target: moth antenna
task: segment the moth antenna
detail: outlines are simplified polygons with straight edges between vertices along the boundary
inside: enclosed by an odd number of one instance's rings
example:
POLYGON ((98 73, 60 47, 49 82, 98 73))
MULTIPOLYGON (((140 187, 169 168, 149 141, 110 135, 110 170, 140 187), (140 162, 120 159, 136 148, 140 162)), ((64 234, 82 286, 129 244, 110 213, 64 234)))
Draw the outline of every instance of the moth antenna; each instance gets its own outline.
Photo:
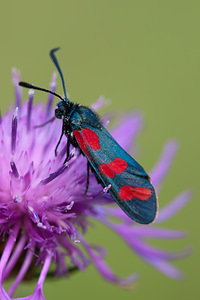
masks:
POLYGON ((56 93, 44 88, 39 87, 28 83, 26 82, 20 81, 18 84, 23 87, 30 89, 33 89, 42 91, 52 94, 57 97, 63 101, 65 100, 65 99, 61 97, 61 96, 56 93))
POLYGON ((57 59, 54 53, 55 52, 60 49, 60 47, 56 47, 58 48, 55 48, 51 50, 50 51, 50 56, 58 71, 60 75, 62 83, 64 93, 65 99, 63 99, 67 102, 69 102, 69 99, 67 97, 65 84, 64 80, 64 76, 63 75, 57 59))

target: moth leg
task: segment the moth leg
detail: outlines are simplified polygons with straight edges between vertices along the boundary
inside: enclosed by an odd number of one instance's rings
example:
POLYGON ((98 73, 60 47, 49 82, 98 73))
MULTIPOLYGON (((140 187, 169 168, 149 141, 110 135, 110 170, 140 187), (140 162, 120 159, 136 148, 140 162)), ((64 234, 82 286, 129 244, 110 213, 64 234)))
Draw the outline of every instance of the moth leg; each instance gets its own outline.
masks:
POLYGON ((57 150, 60 143, 62 139, 64 133, 63 129, 58 142, 55 149, 55 156, 57 156, 57 150))
POLYGON ((63 164, 65 164, 68 160, 70 153, 70 142, 68 137, 67 142, 67 155, 63 164))
POLYGON ((89 187, 89 177, 90 165, 88 161, 87 162, 87 178, 86 189, 84 194, 84 198, 85 198, 89 187))
POLYGON ((44 123, 39 125, 35 125, 34 128, 40 128, 48 124, 53 122, 56 118, 55 116, 53 117, 49 120, 44 123))

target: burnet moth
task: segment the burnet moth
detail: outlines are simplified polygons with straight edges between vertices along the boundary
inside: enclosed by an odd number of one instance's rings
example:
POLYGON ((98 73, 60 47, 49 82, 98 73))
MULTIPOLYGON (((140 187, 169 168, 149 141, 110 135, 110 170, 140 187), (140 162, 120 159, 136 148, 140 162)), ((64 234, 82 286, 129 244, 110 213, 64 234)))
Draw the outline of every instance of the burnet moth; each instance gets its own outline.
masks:
POLYGON ((50 55, 61 77, 64 93, 64 98, 57 94, 49 90, 32 85, 25 82, 19 82, 19 85, 24 87, 44 91, 53 94, 62 100, 57 105, 55 112, 55 117, 44 124, 51 122, 56 118, 62 119, 62 132, 54 153, 57 154, 57 150, 63 136, 66 135, 67 139, 67 153, 65 163, 70 156, 70 145, 79 149, 81 154, 85 156, 88 160, 86 195, 89 184, 89 170, 92 170, 97 180, 104 188, 108 187, 108 191, 112 197, 122 210, 133 220, 139 223, 148 224, 154 221, 157 213, 157 198, 155 190, 148 175, 140 164, 134 159, 119 145, 102 124, 97 114, 89 108, 79 104, 75 104, 68 99, 65 86, 64 78, 56 57, 55 52, 60 48, 55 48, 50 51, 50 55))

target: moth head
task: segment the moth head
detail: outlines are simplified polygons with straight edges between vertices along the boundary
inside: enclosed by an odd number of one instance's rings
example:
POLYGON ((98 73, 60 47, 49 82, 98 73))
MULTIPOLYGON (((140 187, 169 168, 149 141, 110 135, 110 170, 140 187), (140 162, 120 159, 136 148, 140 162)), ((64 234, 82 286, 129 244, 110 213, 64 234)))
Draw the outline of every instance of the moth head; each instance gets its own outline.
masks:
POLYGON ((65 115, 66 117, 67 112, 68 108, 67 110, 68 106, 67 103, 63 100, 61 101, 57 104, 57 108, 55 110, 55 117, 59 119, 62 119, 65 115))

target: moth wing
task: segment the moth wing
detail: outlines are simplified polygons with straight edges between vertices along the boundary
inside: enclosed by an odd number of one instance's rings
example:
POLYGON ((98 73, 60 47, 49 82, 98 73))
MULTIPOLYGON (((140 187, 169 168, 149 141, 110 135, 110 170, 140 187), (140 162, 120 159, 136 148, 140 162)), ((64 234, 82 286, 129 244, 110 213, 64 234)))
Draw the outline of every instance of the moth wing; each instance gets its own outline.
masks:
POLYGON ((153 222, 156 216, 157 210, 157 198, 155 190, 150 181, 149 177, 145 171, 136 160, 129 155, 116 141, 103 126, 99 122, 99 126, 93 127, 87 123, 82 123, 81 126, 73 128, 73 132, 78 143, 81 149, 91 165, 103 187, 111 185, 109 192, 113 198, 120 207, 130 218, 139 223, 146 224, 153 222))

